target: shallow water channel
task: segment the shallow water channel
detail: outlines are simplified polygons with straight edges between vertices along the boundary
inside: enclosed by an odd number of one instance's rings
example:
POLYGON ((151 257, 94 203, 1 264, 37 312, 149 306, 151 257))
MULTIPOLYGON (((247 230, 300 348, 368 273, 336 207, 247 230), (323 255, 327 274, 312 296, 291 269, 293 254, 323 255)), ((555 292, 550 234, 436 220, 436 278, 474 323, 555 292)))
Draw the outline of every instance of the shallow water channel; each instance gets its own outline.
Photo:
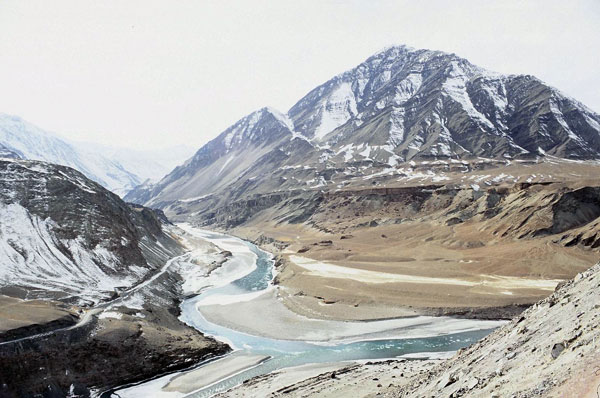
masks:
MULTIPOLYGON (((416 353, 454 351, 478 341, 492 331, 492 329, 477 330, 422 338, 403 338, 400 330, 395 338, 321 342, 282 340, 252 335, 209 322, 201 312, 202 302, 224 300, 228 302, 235 302, 236 298, 247 297, 252 294, 257 294, 272 287, 274 263, 270 254, 263 251, 253 244, 231 236, 195 229, 193 233, 233 253, 232 257, 222 267, 211 274, 212 282, 200 294, 184 301, 181 306, 182 312, 180 319, 204 333, 229 344, 236 350, 252 354, 269 356, 269 359, 255 366, 187 395, 178 395, 196 398, 207 397, 235 386, 253 377, 271 372, 278 369, 312 363, 389 358, 416 353)), ((165 384, 171 376, 165 376, 165 382, 151 381, 158 388, 165 384)), ((257 308, 257 322, 261 322, 260 311, 265 309, 257 308)), ((132 392, 143 385, 133 387, 132 392)), ((190 226, 186 231, 191 232, 190 226)))

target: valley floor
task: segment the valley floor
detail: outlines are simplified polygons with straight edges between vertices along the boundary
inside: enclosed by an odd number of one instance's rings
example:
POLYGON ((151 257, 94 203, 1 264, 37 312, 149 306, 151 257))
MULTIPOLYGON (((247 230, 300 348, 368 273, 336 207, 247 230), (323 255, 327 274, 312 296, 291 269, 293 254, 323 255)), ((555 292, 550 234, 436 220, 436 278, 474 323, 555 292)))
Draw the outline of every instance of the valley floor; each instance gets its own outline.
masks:
POLYGON ((287 307, 300 314, 324 319, 361 320, 420 315, 457 315, 462 317, 488 319, 511 318, 529 305, 550 294, 558 283, 589 267, 598 259, 597 252, 559 246, 546 239, 522 241, 494 242, 482 232, 473 230, 475 226, 450 227, 432 222, 412 223, 355 228, 348 234, 322 233, 313 228, 288 224, 274 226, 266 223, 250 227, 238 227, 232 233, 251 239, 262 236, 274 241, 264 246, 278 254, 280 263, 277 281, 280 287, 280 296, 287 307), (485 240, 488 244, 477 245, 475 239, 485 240), (451 235, 456 247, 447 242, 451 235))

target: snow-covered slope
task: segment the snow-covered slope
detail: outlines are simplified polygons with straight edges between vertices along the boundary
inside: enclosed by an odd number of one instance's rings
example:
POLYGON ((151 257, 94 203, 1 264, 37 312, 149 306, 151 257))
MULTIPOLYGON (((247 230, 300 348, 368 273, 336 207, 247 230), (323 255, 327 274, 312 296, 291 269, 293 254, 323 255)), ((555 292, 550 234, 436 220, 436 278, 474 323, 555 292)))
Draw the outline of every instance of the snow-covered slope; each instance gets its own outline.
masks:
POLYGON ((134 150, 125 148, 106 146, 90 143, 80 143, 74 142, 72 143, 76 148, 85 152, 96 151, 106 158, 121 165, 124 169, 138 177, 143 181, 157 182, 177 166, 182 164, 194 154, 195 149, 188 147, 184 145, 180 145, 151 150, 134 150))
POLYGON ((88 177, 121 196, 131 189, 141 183, 142 179, 122 166, 119 162, 109 159, 97 151, 82 149, 15 116, 0 114, 0 144, 9 150, 17 154, 23 159, 41 160, 74 168, 82 172, 88 177))
POLYGON ((378 175, 404 174, 412 169, 412 161, 455 161, 479 158, 508 159, 550 156, 580 160, 600 158, 600 115, 530 75, 501 75, 476 66, 454 54, 396 46, 377 53, 355 68, 335 77, 311 91, 284 114, 270 108, 265 108, 246 116, 199 150, 193 158, 173 171, 157 184, 138 188, 127 196, 128 200, 160 206, 174 206, 175 212, 183 212, 185 206, 175 204, 178 200, 188 203, 194 199, 215 196, 236 199, 242 196, 285 190, 338 188, 357 174, 366 179, 378 175))
POLYGON ((71 168, 35 161, 0 159, 0 256, 3 260, 0 264, 0 295, 5 289, 8 293, 29 297, 47 297, 82 303, 94 302, 111 296, 118 287, 125 288, 134 284, 154 269, 162 265, 165 259, 181 251, 179 245, 164 231, 158 216, 149 209, 130 207, 115 195, 71 168))
POLYGON ((153 206, 157 206, 156 202, 147 200, 152 196, 160 196, 161 200, 183 198, 193 198, 203 195, 199 192, 209 191, 219 187, 223 188, 240 180, 241 175, 251 179, 261 177, 273 167, 278 167, 279 161, 270 162, 266 157, 270 156, 273 151, 280 152, 279 148, 302 139, 294 139, 294 134, 290 129, 290 123, 285 116, 270 108, 263 108, 241 119, 203 147, 191 158, 182 165, 176 168, 157 184, 145 184, 132 191, 125 196, 125 200, 140 203, 151 202, 153 206), (249 173, 249 169, 258 164, 261 165, 260 175, 249 173))
POLYGON ((308 137, 326 143, 350 160, 372 159, 387 163, 430 157, 460 157, 477 156, 494 157, 550 154, 555 156, 581 159, 600 157, 600 116, 581 104, 531 76, 507 76, 485 70, 453 54, 398 46, 389 48, 374 55, 355 68, 335 77, 312 91, 291 108, 288 113, 298 131, 308 137), (345 148, 349 144, 370 146, 369 156, 362 156, 345 148))
POLYGON ((0 144, 0 158, 20 159, 22 157, 17 152, 11 149, 10 149, 2 144, 0 144))

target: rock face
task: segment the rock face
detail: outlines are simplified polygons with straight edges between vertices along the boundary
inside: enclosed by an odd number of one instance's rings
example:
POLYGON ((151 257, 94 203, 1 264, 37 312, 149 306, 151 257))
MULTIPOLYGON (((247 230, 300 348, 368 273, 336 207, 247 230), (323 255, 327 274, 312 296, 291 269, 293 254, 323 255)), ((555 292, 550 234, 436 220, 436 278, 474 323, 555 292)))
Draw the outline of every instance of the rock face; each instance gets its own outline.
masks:
POLYGON ((128 195, 127 200, 164 207, 177 200, 192 201, 211 195, 237 198, 244 195, 294 189, 330 189, 338 187, 359 173, 366 177, 394 172, 407 162, 426 159, 527 158, 550 155, 563 158, 588 159, 600 157, 600 116, 581 104, 531 76, 507 76, 486 71, 453 54, 401 46, 390 48, 374 55, 355 68, 339 75, 311 91, 285 114, 265 108, 246 116, 199 150, 194 156, 155 185, 141 187, 128 195))
POLYGON ((111 297, 117 288, 126 288, 140 281, 171 257, 183 252, 183 248, 163 229, 164 215, 140 206, 132 207, 104 188, 73 169, 41 162, 0 159, 0 256, 3 260, 0 269, 0 293, 27 298, 52 298, 79 304, 89 304, 111 297))
POLYGON ((600 359, 597 348, 597 342, 600 337, 599 319, 600 313, 599 303, 600 263, 579 275, 573 280, 559 286, 554 294, 531 307, 511 322, 476 344, 460 352, 453 358, 440 364, 428 372, 413 377, 402 387, 388 389, 385 397, 414 397, 418 396, 457 397, 589 397, 596 396, 596 390, 600 384, 600 377, 595 373, 600 359))
POLYGON ((0 114, 0 157, 16 157, 4 154, 3 148, 19 158, 44 161, 71 167, 81 172, 89 178, 118 194, 123 194, 141 183, 142 179, 133 173, 127 170, 119 163, 93 150, 84 150, 15 116, 0 114))
POLYGON ((596 250, 600 249, 600 187, 594 186, 571 188, 561 183, 523 183, 508 187, 494 187, 486 189, 441 185, 428 185, 411 187, 350 189, 326 192, 316 191, 294 191, 252 195, 222 204, 218 197, 209 197, 192 203, 178 203, 168 208, 175 214, 181 213, 183 219, 190 210, 194 213, 194 222, 203 225, 226 229, 247 225, 266 219, 276 223, 305 223, 321 231, 334 234, 351 234, 355 228, 405 223, 433 222, 452 226, 467 223, 476 224, 481 231, 488 231, 496 239, 529 239, 549 237, 555 243, 565 246, 596 250))

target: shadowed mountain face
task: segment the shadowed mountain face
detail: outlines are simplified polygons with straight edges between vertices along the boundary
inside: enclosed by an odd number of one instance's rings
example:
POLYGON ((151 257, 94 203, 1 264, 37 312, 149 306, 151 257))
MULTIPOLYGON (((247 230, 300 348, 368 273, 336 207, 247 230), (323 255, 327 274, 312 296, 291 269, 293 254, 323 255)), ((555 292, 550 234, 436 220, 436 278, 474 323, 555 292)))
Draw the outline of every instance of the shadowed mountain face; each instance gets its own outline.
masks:
POLYGON ((355 68, 335 77, 307 94, 285 114, 266 107, 243 118, 199 150, 194 156, 155 185, 141 186, 126 195, 127 200, 163 207, 177 200, 193 201, 208 195, 226 195, 234 199, 243 195, 293 189, 313 188, 330 189, 358 171, 365 175, 392 171, 407 162, 432 159, 473 159, 479 157, 508 159, 550 156, 574 159, 600 158, 600 116, 532 76, 508 76, 486 71, 453 54, 426 50, 416 50, 401 46, 387 49, 374 55, 355 68))
POLYGON ((164 263, 167 259, 183 251, 179 244, 163 229, 161 214, 140 206, 129 206, 117 196, 73 169, 43 162, 5 159, 0 161, 0 251, 3 262, 0 272, 0 293, 30 298, 52 298, 83 304, 109 298, 117 288, 126 288, 138 282, 164 263))

